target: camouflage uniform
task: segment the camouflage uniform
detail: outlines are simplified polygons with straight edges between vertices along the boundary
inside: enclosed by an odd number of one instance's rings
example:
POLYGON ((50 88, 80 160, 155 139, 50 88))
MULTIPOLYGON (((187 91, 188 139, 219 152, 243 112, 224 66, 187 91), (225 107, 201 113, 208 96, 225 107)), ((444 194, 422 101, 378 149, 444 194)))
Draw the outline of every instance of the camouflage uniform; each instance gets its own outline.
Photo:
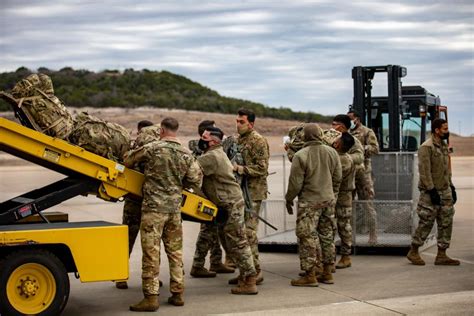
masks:
POLYGON ((352 192, 355 188, 354 182, 355 168, 354 164, 349 154, 345 153, 343 154, 339 154, 342 170, 342 179, 337 198, 336 209, 337 230, 341 240, 340 253, 342 255, 350 255, 352 243, 352 228, 351 224, 352 216, 352 192))
POLYGON ((371 156, 379 153, 379 145, 377 139, 373 130, 360 124, 359 126, 349 132, 362 144, 364 151, 364 161, 363 165, 356 164, 356 168, 355 183, 358 200, 367 201, 366 208, 368 219, 369 233, 374 236, 377 223, 377 217, 375 208, 372 201, 374 200, 375 195, 372 175, 371 156))
POLYGON ((237 141, 241 155, 245 164, 236 172, 241 176, 246 177, 249 192, 252 202, 252 213, 248 212, 245 213, 245 224, 248 241, 252 250, 255 267, 260 272, 260 267, 258 247, 258 240, 257 236, 259 219, 256 215, 260 215, 261 204, 267 197, 268 188, 267 181, 269 162, 269 146, 266 139, 254 130, 251 130, 243 135, 239 135, 237 141))
POLYGON ((418 151, 419 181, 420 196, 417 209, 417 213, 419 217, 419 223, 412 239, 412 244, 418 246, 422 246, 431 230, 436 219, 438 229, 437 242, 439 248, 444 249, 449 248, 452 232, 453 218, 455 211, 453 204, 451 187, 452 185, 450 165, 450 161, 448 153, 448 146, 442 141, 438 142, 431 138, 421 145, 418 151), (428 190, 435 188, 441 197, 441 205, 433 205, 428 190))
MULTIPOLYGON (((220 246, 220 240, 223 236, 223 234, 219 234, 219 226, 213 222, 208 223, 200 223, 200 230, 196 242, 196 248, 193 260, 193 267, 198 267, 202 268, 205 264, 205 258, 210 250, 210 261, 211 265, 218 265, 222 263, 222 250, 220 246)), ((199 139, 195 140, 190 140, 188 143, 188 147, 191 151, 194 157, 199 157, 204 153, 199 149, 198 145, 199 139)))
POLYGON ((227 215, 227 219, 224 225, 223 229, 225 236, 225 242, 234 261, 240 271, 240 275, 244 277, 256 275, 256 271, 252 252, 245 233, 244 212, 244 202, 241 189, 239 185, 236 181, 233 172, 233 166, 220 145, 211 148, 205 153, 197 159, 204 175, 203 181, 202 190, 209 200, 216 204, 220 211, 226 211, 227 215))
POLYGON ((181 192, 184 185, 200 186, 202 176, 199 167, 189 151, 181 146, 176 138, 167 137, 160 140, 149 143, 131 152, 125 159, 125 165, 132 166, 143 163, 145 178, 143 189, 142 217, 140 230, 143 254, 142 261, 142 288, 145 296, 159 294, 160 241, 162 240, 168 257, 170 273, 170 292, 174 294, 183 293, 184 289, 182 250, 182 223, 180 209, 182 197, 181 192))
MULTIPOLYGON (((136 199, 125 197, 124 202, 123 212, 122 223, 123 224, 128 226, 129 254, 130 255, 133 249, 134 244, 140 228, 141 219, 141 215, 142 199, 136 199)), ((146 144, 159 139, 160 133, 160 125, 155 125, 142 128, 136 139, 132 145, 132 150, 140 147, 146 144)), ((144 173, 144 167, 138 164, 132 167, 135 170, 144 173)))
POLYGON ((320 128, 316 139, 304 143, 304 147, 293 156, 287 193, 285 198, 289 203, 298 195, 298 206, 296 228, 296 234, 298 238, 299 253, 301 269, 307 272, 314 271, 319 264, 317 257, 318 244, 320 244, 322 252, 322 260, 325 265, 333 265, 335 253, 333 232, 336 226, 334 205, 341 181, 342 176, 341 165, 337 152, 322 142, 322 132, 320 128))

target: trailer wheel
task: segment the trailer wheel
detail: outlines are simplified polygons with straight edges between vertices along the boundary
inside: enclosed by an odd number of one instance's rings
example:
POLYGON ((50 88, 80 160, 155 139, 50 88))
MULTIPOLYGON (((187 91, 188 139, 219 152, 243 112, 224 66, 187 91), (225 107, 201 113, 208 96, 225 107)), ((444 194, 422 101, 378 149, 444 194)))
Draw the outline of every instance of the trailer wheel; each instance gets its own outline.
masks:
POLYGON ((66 269, 61 261, 51 252, 44 250, 22 250, 11 253, 0 262, 0 314, 5 315, 59 315, 66 305, 69 295, 69 280, 66 269))

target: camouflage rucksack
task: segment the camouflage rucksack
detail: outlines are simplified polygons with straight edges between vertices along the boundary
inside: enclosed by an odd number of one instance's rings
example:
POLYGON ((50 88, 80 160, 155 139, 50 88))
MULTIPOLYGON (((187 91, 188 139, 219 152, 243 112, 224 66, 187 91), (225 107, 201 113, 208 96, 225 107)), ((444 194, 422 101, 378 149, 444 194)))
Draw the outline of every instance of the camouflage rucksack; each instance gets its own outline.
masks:
POLYGON ((32 121, 33 125, 41 132, 47 135, 63 139, 67 139, 73 128, 74 122, 71 115, 64 105, 54 94, 53 84, 49 76, 40 73, 38 74, 32 74, 18 82, 11 91, 12 96, 15 98, 18 105, 32 121))
POLYGON ((124 154, 129 150, 131 141, 129 133, 124 127, 118 124, 107 122, 99 118, 92 116, 85 112, 81 112, 76 117, 76 123, 72 132, 69 137, 70 142, 98 155, 116 161, 122 161, 124 154))

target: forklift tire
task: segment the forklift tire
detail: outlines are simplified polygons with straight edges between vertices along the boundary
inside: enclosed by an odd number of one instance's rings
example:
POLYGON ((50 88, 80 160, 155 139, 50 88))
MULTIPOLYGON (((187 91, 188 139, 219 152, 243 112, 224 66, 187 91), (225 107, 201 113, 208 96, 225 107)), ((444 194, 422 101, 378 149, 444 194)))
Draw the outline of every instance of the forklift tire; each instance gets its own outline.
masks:
POLYGON ((45 250, 38 249, 34 250, 21 250, 13 252, 1 260, 0 265, 0 315, 60 315, 66 305, 69 295, 70 286, 67 272, 63 264, 55 254, 45 250))

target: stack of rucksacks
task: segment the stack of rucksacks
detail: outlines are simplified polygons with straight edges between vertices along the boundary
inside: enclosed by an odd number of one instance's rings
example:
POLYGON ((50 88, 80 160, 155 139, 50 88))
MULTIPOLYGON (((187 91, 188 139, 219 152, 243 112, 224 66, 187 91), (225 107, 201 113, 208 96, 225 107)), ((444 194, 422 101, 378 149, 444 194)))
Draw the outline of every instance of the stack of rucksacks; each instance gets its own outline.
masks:
POLYGON ((13 97, 18 108, 22 110, 30 118, 35 129, 47 135, 68 141, 100 156, 116 161, 121 161, 124 154, 130 149, 130 134, 124 127, 118 124, 108 122, 84 112, 79 113, 74 119, 62 101, 55 96, 52 82, 49 76, 39 73, 30 75, 16 84, 11 92, 11 96, 13 97))

